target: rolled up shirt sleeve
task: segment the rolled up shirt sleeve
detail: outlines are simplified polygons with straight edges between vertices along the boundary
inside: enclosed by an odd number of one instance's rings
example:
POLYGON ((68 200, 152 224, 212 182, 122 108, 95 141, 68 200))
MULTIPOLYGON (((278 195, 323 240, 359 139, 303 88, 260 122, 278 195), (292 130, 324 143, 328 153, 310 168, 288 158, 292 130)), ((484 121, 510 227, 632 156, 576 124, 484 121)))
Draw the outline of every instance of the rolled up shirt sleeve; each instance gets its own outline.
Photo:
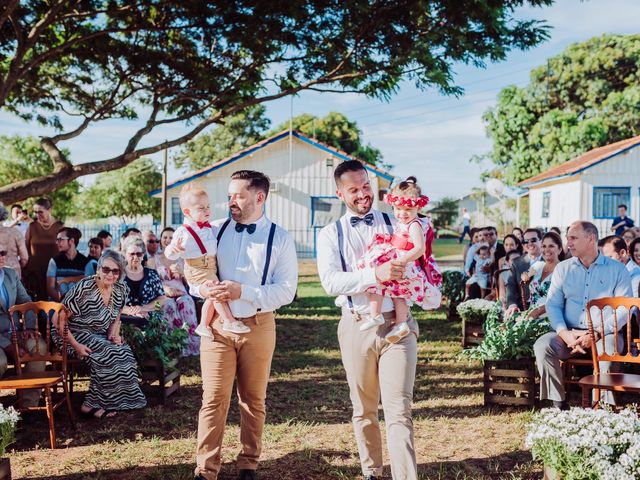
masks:
POLYGON ((317 248, 317 261, 318 271, 321 283, 327 294, 334 296, 341 295, 353 295, 365 292, 370 287, 376 285, 377 281, 374 268, 366 268, 354 271, 344 272, 341 264, 336 228, 333 224, 322 229, 318 237, 317 248))
POLYGON ((271 278, 266 285, 254 286, 246 284, 242 284, 241 289, 241 295, 240 299, 251 303, 258 309, 264 311, 273 311, 292 302, 294 298, 297 287, 298 277, 298 268, 296 251, 294 242, 290 234, 286 234, 278 252, 274 252, 271 258, 276 262, 271 274, 271 278))

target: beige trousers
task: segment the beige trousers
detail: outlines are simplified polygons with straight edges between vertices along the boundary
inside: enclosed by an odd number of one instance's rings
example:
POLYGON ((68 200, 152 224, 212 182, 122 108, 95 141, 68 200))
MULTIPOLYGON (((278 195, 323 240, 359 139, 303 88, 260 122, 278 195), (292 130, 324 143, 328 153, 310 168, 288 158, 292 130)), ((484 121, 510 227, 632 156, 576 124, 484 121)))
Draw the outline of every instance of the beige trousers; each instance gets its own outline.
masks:
MULTIPOLYGON (((34 407, 39 404, 41 389, 27 389, 21 391, 22 399, 22 406, 27 407, 34 407)), ((23 372, 45 372, 46 362, 40 361, 34 361, 32 362, 27 362, 23 368, 23 372)), ((0 378, 4 375, 8 367, 8 359, 4 350, 0 348, 0 378)), ((34 338, 30 338, 24 343, 23 348, 30 354, 35 353, 36 341, 34 338)), ((41 354, 46 354, 46 342, 40 337, 38 337, 38 349, 41 354)))
POLYGON ((213 321, 214 339, 203 337, 201 341, 201 366, 203 386, 203 402, 199 413, 197 439, 196 464, 195 474, 200 474, 208 480, 213 480, 217 478, 221 463, 221 448, 234 379, 237 381, 237 392, 241 416, 240 437, 242 448, 237 458, 237 469, 256 469, 262 446, 262 435, 266 414, 265 403, 267 386, 276 339, 275 321, 273 312, 267 312, 242 320, 250 326, 251 333, 239 335, 222 331, 222 324, 218 315, 213 321))
POLYGON ((217 260, 216 256, 204 256, 191 259, 185 259, 184 268, 184 274, 188 283, 195 286, 200 285, 209 279, 218 283, 217 270, 217 260))
POLYGON ((347 309, 343 309, 342 316, 338 328, 338 336, 342 358, 348 381, 353 409, 352 421, 360 458, 363 475, 383 476, 383 456, 381 434, 379 423, 378 406, 381 397, 387 433, 387 441, 391 463, 391 472, 394 480, 417 480, 417 471, 411 411, 417 359, 417 345, 418 327, 413 317, 409 316, 408 325, 413 333, 394 345, 386 342, 383 337, 390 329, 395 316, 394 312, 385 313, 386 324, 363 332, 359 330, 360 319, 347 309))

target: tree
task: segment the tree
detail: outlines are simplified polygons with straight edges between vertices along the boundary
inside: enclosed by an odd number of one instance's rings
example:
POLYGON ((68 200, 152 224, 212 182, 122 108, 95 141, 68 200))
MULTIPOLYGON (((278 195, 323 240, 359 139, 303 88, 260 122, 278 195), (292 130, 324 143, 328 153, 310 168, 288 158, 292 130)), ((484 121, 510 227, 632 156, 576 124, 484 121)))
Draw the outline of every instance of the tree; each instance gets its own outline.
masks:
POLYGON ((270 120, 266 118, 264 105, 256 105, 227 119, 224 125, 218 126, 210 132, 200 135, 186 143, 174 159, 176 166, 188 170, 198 170, 214 163, 258 142, 270 124, 270 120))
POLYGON ((573 158, 591 149, 640 134, 640 70, 640 35, 605 35, 568 47, 563 53, 548 60, 547 64, 532 70, 530 84, 522 89, 511 85, 500 92, 497 105, 485 114, 484 119, 488 136, 493 140, 493 150, 486 156, 497 166, 491 174, 502 178, 506 183, 514 184, 573 158))
MULTIPOLYGON (((53 171, 53 162, 43 149, 38 139, 31 136, 16 136, 0 136, 0 178, 3 184, 17 182, 23 179, 47 175, 53 171)), ((54 217, 62 220, 75 214, 77 206, 76 197, 80 188, 78 181, 72 181, 59 189, 46 195, 53 203, 53 213, 54 217)), ((21 199, 21 205, 25 208, 31 208, 37 197, 21 199)), ((68 156, 70 152, 66 151, 64 155, 68 156)))
MULTIPOLYGON (((306 135, 345 152, 366 162, 375 165, 382 162, 382 153, 376 148, 368 144, 363 146, 361 137, 362 133, 355 122, 349 120, 343 113, 330 112, 323 119, 306 113, 292 118, 292 128, 306 135)), ((287 120, 266 135, 269 136, 290 128, 287 120)))
POLYGON ((455 218, 457 217, 458 213, 459 200, 452 197, 445 196, 439 201, 435 205, 430 211, 433 216, 434 224, 440 227, 448 227, 452 225, 455 218))
POLYGON ((159 168, 147 157, 143 157, 116 171, 102 173, 97 176, 95 183, 81 194, 82 214, 83 218, 107 218, 114 215, 122 218, 123 223, 127 223, 127 218, 133 218, 148 214, 152 214, 154 218, 159 219, 161 211, 161 200, 148 195, 149 190, 161 188, 162 174, 159 168))
POLYGON ((548 28, 542 21, 514 19, 513 11, 524 4, 539 6, 552 4, 552 0, 436 0, 429 2, 418 0, 375 2, 360 0, 289 2, 206 2, 167 0, 98 0, 42 2, 3 0, 0 15, 0 107, 30 121, 55 127, 59 133, 41 138, 42 145, 53 161, 53 173, 0 186, 0 198, 6 202, 52 191, 81 176, 118 169, 143 156, 187 142, 209 126, 216 124, 252 106, 306 90, 362 93, 373 97, 390 98, 404 78, 414 82, 420 88, 435 87, 445 94, 459 94, 463 91, 453 83, 452 64, 462 62, 482 66, 486 60, 502 60, 510 49, 532 47, 548 37, 548 28), (109 119, 142 119, 144 125, 133 132, 118 156, 73 165, 59 144, 82 135, 90 125, 109 119), (154 128, 174 124, 189 125, 189 130, 163 142, 142 146, 141 142, 154 128))

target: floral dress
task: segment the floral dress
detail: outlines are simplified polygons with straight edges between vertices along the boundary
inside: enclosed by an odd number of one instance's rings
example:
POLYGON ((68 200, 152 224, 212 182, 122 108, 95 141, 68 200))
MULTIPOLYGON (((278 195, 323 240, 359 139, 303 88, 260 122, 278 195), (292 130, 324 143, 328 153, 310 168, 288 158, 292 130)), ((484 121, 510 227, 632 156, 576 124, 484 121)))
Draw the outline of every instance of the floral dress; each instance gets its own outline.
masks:
MULTIPOLYGON (((530 297, 530 302, 531 308, 535 308, 543 306, 546 304, 547 297, 551 282, 552 274, 547 275, 543 281, 542 276, 545 261, 538 261, 531 266, 531 270, 533 270, 534 274, 529 285, 530 297)), ((539 318, 546 318, 546 313, 539 318)))
MULTIPOLYGON (((369 292, 389 297, 404 298, 410 303, 416 303, 424 309, 435 309, 439 307, 441 302, 441 294, 438 288, 430 282, 428 274, 423 267, 420 260, 416 260, 407 264, 403 279, 387 282, 369 288, 369 292)), ((401 257, 403 253, 412 249, 415 245, 410 241, 409 228, 414 223, 418 223, 428 239, 431 228, 427 220, 417 218, 406 224, 397 222, 393 235, 377 233, 358 265, 360 269, 377 266, 401 257)), ((431 258, 427 268, 438 269, 431 258)))
MULTIPOLYGON (((170 329, 177 328, 186 328, 189 332, 187 345, 182 352, 182 356, 187 356, 198 355, 200 352, 200 338, 195 334, 195 330, 198 324, 194 301, 189 295, 183 295, 177 298, 167 298, 162 307, 163 316, 167 321, 170 329)), ((152 302, 157 298, 165 295, 163 283, 159 275, 155 270, 145 267, 143 277, 138 287, 135 282, 126 277, 125 280, 130 287, 127 302, 127 306, 139 306, 148 304, 152 302)))

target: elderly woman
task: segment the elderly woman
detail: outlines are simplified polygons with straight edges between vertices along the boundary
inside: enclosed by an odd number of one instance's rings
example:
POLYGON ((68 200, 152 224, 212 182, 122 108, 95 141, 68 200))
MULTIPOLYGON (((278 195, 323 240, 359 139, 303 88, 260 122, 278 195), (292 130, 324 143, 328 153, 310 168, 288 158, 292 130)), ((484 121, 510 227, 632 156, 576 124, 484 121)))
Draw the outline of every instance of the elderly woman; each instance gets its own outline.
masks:
POLYGON ((530 309, 528 317, 532 319, 546 317, 546 299, 549 289, 553 272, 555 268, 560 262, 564 260, 564 253, 562 240, 560 236, 555 232, 550 231, 543 236, 542 241, 542 260, 536 262, 531 266, 530 270, 522 274, 522 280, 529 283, 530 299, 530 309))
POLYGON ((23 273, 23 278, 28 291, 32 292, 36 300, 48 300, 46 273, 50 260, 59 253, 56 242, 57 232, 65 225, 53 217, 51 212, 53 205, 50 199, 40 197, 35 203, 33 210, 36 215, 36 220, 29 225, 25 237, 29 258, 23 273))
MULTIPOLYGON (((27 264, 28 254, 24 237, 18 228, 14 226, 9 227, 4 226, 0 223, 0 244, 2 244, 6 253, 5 258, 6 266, 16 271, 18 279, 21 277, 21 268, 27 264)), ((0 204, 0 222, 3 222, 8 218, 9 212, 1 202, 0 204)))
POLYGON ((145 317, 155 309, 156 303, 160 304, 164 317, 167 321, 170 328, 182 328, 186 324, 189 332, 188 343, 182 352, 183 356, 195 355, 199 353, 199 339, 195 332, 197 321, 193 300, 187 294, 179 295, 180 300, 179 304, 174 299, 167 296, 161 279, 157 271, 142 265, 142 260, 145 253, 145 242, 137 236, 130 236, 122 243, 127 265, 125 281, 129 287, 129 294, 127 300, 127 306, 123 309, 123 313, 134 316, 145 317))
POLYGON ((120 333, 120 316, 127 297, 127 287, 122 281, 125 265, 124 259, 116 251, 106 250, 98 261, 97 275, 83 278, 66 294, 62 302, 70 315, 68 340, 71 354, 85 360, 89 364, 91 371, 89 390, 81 407, 81 411, 84 415, 99 418, 113 417, 117 411, 142 408, 146 406, 146 400, 139 386, 136 361, 130 347, 123 343, 120 333))

